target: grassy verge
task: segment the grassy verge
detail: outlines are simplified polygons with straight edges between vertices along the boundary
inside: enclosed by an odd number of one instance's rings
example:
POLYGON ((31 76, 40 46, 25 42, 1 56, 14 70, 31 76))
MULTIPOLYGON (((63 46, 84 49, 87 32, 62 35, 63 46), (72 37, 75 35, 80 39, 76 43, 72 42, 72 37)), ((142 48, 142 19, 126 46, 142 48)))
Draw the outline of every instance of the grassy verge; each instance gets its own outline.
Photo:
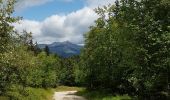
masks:
MULTIPOLYGON (((26 97, 25 96, 25 100, 52 100, 54 92, 54 89, 49 89, 35 88, 28 88, 30 95, 26 97)), ((22 100, 24 100, 23 98, 22 100)))
POLYGON ((60 86, 55 89, 56 92, 67 91, 78 91, 77 95, 85 97, 87 100, 131 100, 131 98, 127 95, 123 95, 119 96, 121 95, 115 95, 107 93, 109 92, 101 91, 89 91, 84 88, 80 87, 72 87, 64 86, 60 86))
MULTIPOLYGON (((9 96, 14 100, 52 100, 55 89, 49 89, 35 88, 31 88, 29 87, 25 88, 25 91, 21 91, 15 87, 16 88, 14 88, 9 92, 6 94, 9 96)), ((0 100, 9 100, 9 98, 7 97, 1 97, 0 95, 0 100)))
MULTIPOLYGON (((32 88, 28 87, 26 88, 26 92, 25 96, 17 90, 14 90, 10 93, 9 93, 11 96, 19 98, 19 99, 16 100, 52 100, 52 98, 54 94, 54 92, 69 91, 78 91, 77 95, 85 97, 88 100, 131 100, 131 98, 127 95, 121 95, 123 96, 110 94, 108 92, 102 91, 89 91, 84 88, 80 87, 76 87, 60 86, 56 87, 58 88, 52 89, 48 89, 36 88, 32 88)), ((8 98, 4 97, 0 97, 0 100, 9 100, 8 98)))
POLYGON ((131 97, 130 97, 127 95, 116 95, 110 94, 104 91, 92 91, 82 90, 84 91, 79 91, 77 94, 77 95, 85 97, 87 100, 132 100, 131 97))
POLYGON ((79 87, 75 87, 63 86, 58 86, 55 90, 56 92, 67 91, 81 91, 85 90, 85 88, 79 87))
MULTIPOLYGON (((53 89, 49 88, 51 89, 36 88, 33 88, 29 87, 25 88, 25 91, 20 92, 20 90, 18 86, 13 86, 13 87, 9 93, 8 91, 8 95, 12 97, 12 99, 16 99, 15 98, 18 100, 53 100, 52 97, 53 99, 54 92, 67 91, 82 91, 85 89, 83 88, 76 87, 60 86, 56 87, 58 88, 53 89)), ((9 98, 5 97, 1 97, 0 95, 0 100, 9 100, 9 98)))
POLYGON ((6 97, 0 96, 0 100, 8 100, 8 98, 6 97))

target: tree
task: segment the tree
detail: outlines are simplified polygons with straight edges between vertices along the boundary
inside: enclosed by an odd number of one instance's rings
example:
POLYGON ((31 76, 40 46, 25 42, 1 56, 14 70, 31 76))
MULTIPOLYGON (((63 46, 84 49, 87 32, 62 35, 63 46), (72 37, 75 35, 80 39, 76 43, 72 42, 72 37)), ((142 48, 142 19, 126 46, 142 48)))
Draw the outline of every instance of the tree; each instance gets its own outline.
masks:
MULTIPOLYGON (((1 30, 0 33, 0 71, 1 69, 0 76, 0 94, 2 94, 4 90, 5 92, 6 86, 7 88, 9 84, 7 84, 12 82, 8 82, 11 80, 8 80, 8 79, 10 75, 9 75, 10 73, 5 72, 9 70, 10 70, 6 64, 8 60, 4 59, 3 56, 4 58, 4 53, 9 53, 12 48, 13 50, 12 41, 13 43, 12 39, 14 35, 15 36, 16 35, 14 31, 13 26, 10 25, 18 20, 18 18, 16 18, 12 17, 12 16, 14 5, 13 5, 15 1, 14 0, 10 0, 4 1, 5 0, 0 0, 0 29, 1 30)), ((14 59, 13 57, 12 59, 14 59)))
POLYGON ((75 56, 67 58, 62 58, 61 61, 61 65, 59 69, 59 74, 58 72, 59 76, 58 79, 59 77, 59 82, 60 84, 69 86, 73 86, 77 85, 77 84, 75 80, 75 71, 78 64, 80 60, 80 57, 78 56, 75 56))
POLYGON ((26 96, 30 95, 28 91, 25 90, 25 87, 29 86, 36 87, 42 87, 46 88, 50 87, 54 87, 57 85, 58 81, 57 74, 58 70, 57 69, 59 65, 59 58, 53 55, 49 55, 49 51, 48 53, 48 57, 45 52, 43 52, 39 54, 36 50, 38 49, 34 43, 33 42, 32 33, 29 33, 25 31, 24 30, 22 35, 15 31, 13 26, 12 25, 20 19, 12 17, 13 9, 15 1, 16 0, 0 0, 0 52, 0 97, 1 95, 9 97, 10 100, 14 99, 19 100, 23 99, 22 96, 26 96))
POLYGON ((57 86, 58 82, 58 70, 60 66, 59 60, 60 62, 59 58, 53 55, 46 56, 48 55, 44 52, 40 52, 42 53, 38 54, 37 58, 38 62, 37 61, 38 65, 39 68, 37 69, 39 70, 43 73, 40 73, 40 75, 42 78, 42 84, 41 82, 42 87, 46 88, 50 87, 54 87, 57 86))
POLYGON ((164 98, 165 100, 165 94, 163 98, 162 90, 163 91, 167 93, 168 93, 169 75, 169 61, 170 55, 169 51, 170 51, 169 35, 170 29, 169 31, 168 26, 170 22, 168 19, 170 16, 169 10, 170 8, 169 2, 165 0, 141 0, 143 1, 130 0, 127 2, 123 0, 122 0, 119 8, 121 13, 118 14, 118 20, 122 22, 124 22, 128 25, 127 27, 131 30, 134 37, 131 41, 134 41, 135 47, 137 52, 136 53, 136 57, 135 62, 137 63, 136 68, 134 75, 137 79, 136 83, 138 87, 137 88, 139 97, 141 97, 141 99, 147 98, 156 98, 160 96, 160 98, 158 99, 164 98))
POLYGON ((37 42, 36 42, 34 47, 34 51, 35 55, 37 55, 42 51, 39 47, 37 42))
POLYGON ((44 50, 46 53, 48 57, 50 53, 49 49, 50 48, 46 45, 44 49, 44 50))
POLYGON ((81 64, 79 69, 81 70, 78 72, 82 74, 80 78, 81 79, 83 79, 86 83, 88 88, 94 89, 99 88, 97 89, 101 88, 108 89, 112 91, 120 91, 121 93, 122 88, 126 90, 123 91, 127 91, 130 89, 125 89, 125 87, 130 88, 132 87, 127 87, 127 84, 131 85, 130 84, 130 83, 126 78, 131 71, 132 71, 131 67, 133 64, 133 60, 134 58, 130 56, 134 53, 130 51, 133 50, 133 46, 131 42, 127 39, 131 38, 130 31, 121 24, 118 23, 115 16, 113 16, 114 14, 115 6, 110 6, 112 7, 106 7, 103 9, 99 8, 95 11, 100 15, 99 19, 95 21, 96 25, 91 27, 90 31, 86 34, 86 38, 85 45, 81 58, 81 64), (109 19, 106 18, 106 13, 108 13, 108 15, 109 19))
POLYGON ((97 88, 101 88, 117 90, 113 92, 121 92, 136 95, 141 99, 166 99, 169 92, 168 89, 170 71, 169 73, 170 66, 169 63, 170 55, 169 50, 170 52, 170 34, 169 36, 170 31, 169 29, 170 21, 168 20, 170 17, 169 8, 170 10, 170 2, 167 0, 117 0, 115 5, 108 7, 98 8, 97 12, 100 16, 95 22, 96 24, 90 28, 90 31, 86 35, 85 47, 82 54, 81 59, 81 63, 82 65, 78 67, 80 73, 82 74, 80 78, 87 84, 87 87, 95 89, 97 88))
POLYGON ((7 0, 5 4, 5 1, 4 0, 0 0, 0 7, 1 5, 0 12, 0 31, 1 29, 0 36, 0 42, 1 40, 0 47, 0 53, 7 51, 7 48, 9 44, 11 41, 11 36, 16 34, 14 34, 13 26, 10 25, 18 20, 18 18, 11 17, 11 16, 13 12, 14 5, 13 5, 15 1, 16 0, 7 0))

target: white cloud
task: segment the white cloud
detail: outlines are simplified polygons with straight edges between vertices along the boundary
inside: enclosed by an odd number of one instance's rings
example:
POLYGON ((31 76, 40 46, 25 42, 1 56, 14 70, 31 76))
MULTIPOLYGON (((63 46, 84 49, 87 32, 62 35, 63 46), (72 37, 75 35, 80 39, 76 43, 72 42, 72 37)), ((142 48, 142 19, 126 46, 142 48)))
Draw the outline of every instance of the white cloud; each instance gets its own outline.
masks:
POLYGON ((109 5, 110 4, 114 4, 116 0, 86 0, 88 6, 92 8, 95 8, 99 6, 109 5))
POLYGON ((68 2, 72 2, 74 0, 62 0, 60 1, 68 2))
POLYGON ((74 43, 81 44, 83 43, 83 34, 89 30, 89 26, 91 26, 94 22, 94 21, 97 17, 93 10, 87 7, 84 7, 84 8, 66 15, 60 16, 62 15, 54 15, 47 18, 41 22, 28 20, 24 20, 20 21, 20 24, 16 23, 17 24, 14 24, 15 27, 18 31, 22 32, 22 30, 25 30, 29 32, 32 32, 35 39, 37 41, 40 43, 49 43, 58 41, 61 42, 66 41, 70 41, 74 43))
POLYGON ((24 29, 25 30, 28 32, 30 32, 34 33, 33 36, 33 37, 37 37, 36 38, 41 36, 41 33, 42 35, 40 28, 41 30, 41 23, 40 22, 27 20, 21 20, 23 21, 19 21, 19 22, 14 24, 16 30, 22 33, 24 29))
MULTIPOLYGON (((24 20, 20 21, 20 24, 18 23, 15 24, 15 28, 19 31, 22 32, 22 30, 25 30, 29 32, 32 32, 33 34, 34 39, 40 43, 48 43, 57 42, 70 41, 77 44, 83 44, 83 34, 89 31, 89 26, 90 26, 94 24, 94 20, 96 20, 98 16, 96 14, 93 10, 93 8, 100 6, 111 4, 115 2, 115 0, 86 0, 86 7, 83 8, 74 12, 72 12, 66 15, 62 15, 56 14, 49 17, 40 22, 38 21, 28 20, 24 20)), ((21 0, 21 2, 16 5, 20 6, 17 8, 20 9, 23 7, 25 8, 29 7, 43 4, 54 0, 21 0)), ((64 0, 64 2, 70 2, 75 0, 64 0)))

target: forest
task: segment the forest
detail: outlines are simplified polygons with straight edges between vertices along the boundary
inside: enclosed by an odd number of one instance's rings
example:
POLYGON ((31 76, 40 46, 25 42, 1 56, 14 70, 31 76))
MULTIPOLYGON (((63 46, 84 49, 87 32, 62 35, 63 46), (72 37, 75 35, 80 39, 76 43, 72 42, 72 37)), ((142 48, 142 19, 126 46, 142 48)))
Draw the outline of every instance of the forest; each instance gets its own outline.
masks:
MULTIPOLYGON (((170 100, 170 0, 118 0, 112 5, 107 5, 101 8, 99 7, 94 10, 100 17, 95 21, 95 25, 89 26, 90 31, 85 34, 85 44, 80 55, 67 58, 62 58, 57 55, 49 53, 48 46, 44 49, 39 49, 36 42, 34 44, 32 34, 25 31, 21 33, 15 30, 13 23, 15 23, 22 19, 22 17, 13 17, 15 0, 0 0, 0 99, 5 100, 48 100, 40 98, 41 95, 35 94, 34 89, 43 89, 47 90, 61 86, 67 86, 84 87, 86 92, 98 91, 98 95, 106 94, 109 97, 118 95, 122 96, 125 95, 129 96, 123 100, 170 100)), ((115 99, 89 98, 89 100, 121 100, 123 99, 115 99)))

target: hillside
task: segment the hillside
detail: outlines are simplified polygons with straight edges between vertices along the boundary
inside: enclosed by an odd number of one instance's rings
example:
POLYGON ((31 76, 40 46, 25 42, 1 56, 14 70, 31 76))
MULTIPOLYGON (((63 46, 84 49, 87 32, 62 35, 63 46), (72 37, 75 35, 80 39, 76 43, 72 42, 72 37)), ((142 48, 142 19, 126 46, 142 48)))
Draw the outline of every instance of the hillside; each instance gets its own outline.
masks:
POLYGON ((75 55, 79 55, 80 53, 80 49, 81 51, 82 46, 75 44, 72 43, 68 41, 64 41, 66 42, 55 42, 51 44, 40 44, 38 45, 40 49, 41 47, 41 49, 45 48, 46 45, 49 47, 49 51, 52 53, 56 54, 62 57, 66 57, 64 58, 70 57, 75 55))

